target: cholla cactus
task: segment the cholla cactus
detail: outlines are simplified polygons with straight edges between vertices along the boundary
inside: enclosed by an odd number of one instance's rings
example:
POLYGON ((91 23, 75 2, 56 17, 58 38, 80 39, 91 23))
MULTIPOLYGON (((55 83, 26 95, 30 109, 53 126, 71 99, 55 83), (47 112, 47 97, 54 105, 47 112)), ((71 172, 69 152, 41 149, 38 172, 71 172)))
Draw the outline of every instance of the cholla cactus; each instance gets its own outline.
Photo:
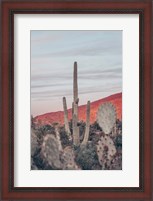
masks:
POLYGON ((110 134, 113 128, 116 121, 116 110, 113 104, 111 103, 105 103, 99 106, 101 107, 98 108, 97 117, 97 121, 99 125, 102 129, 105 134, 110 134))
POLYGON ((63 155, 61 157, 61 161, 62 159, 64 166, 63 164, 63 169, 70 169, 68 170, 72 169, 70 170, 78 169, 79 169, 79 168, 76 163, 75 160, 75 155, 73 149, 69 146, 67 146, 63 151, 63 155))
POLYGON ((53 135, 49 134, 45 136, 44 139, 42 146, 42 154, 45 159, 48 163, 53 169, 61 169, 60 155, 58 142, 57 141, 55 137, 53 135))
POLYGON ((105 163, 108 163, 106 162, 110 163, 113 157, 116 153, 116 149, 112 139, 108 136, 104 135, 106 136, 102 136, 98 142, 97 149, 97 153, 100 165, 102 165, 103 169, 105 169, 105 163))

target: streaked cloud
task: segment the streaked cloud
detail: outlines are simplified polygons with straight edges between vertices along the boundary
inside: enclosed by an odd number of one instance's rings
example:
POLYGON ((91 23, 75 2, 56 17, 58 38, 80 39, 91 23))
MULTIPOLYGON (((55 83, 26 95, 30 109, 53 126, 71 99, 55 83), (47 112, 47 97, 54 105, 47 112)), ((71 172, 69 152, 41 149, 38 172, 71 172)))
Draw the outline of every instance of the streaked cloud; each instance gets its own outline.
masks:
POLYGON ((74 61, 78 61, 78 80, 80 104, 85 104, 89 100, 93 101, 100 98, 122 91, 122 31, 31 31, 31 106, 31 113, 35 115, 62 109, 62 97, 66 95, 67 99, 68 107, 71 107, 73 86, 73 65, 74 61), (44 103, 46 107, 40 107, 44 103), (48 112, 47 109, 47 104, 48 106, 48 112))

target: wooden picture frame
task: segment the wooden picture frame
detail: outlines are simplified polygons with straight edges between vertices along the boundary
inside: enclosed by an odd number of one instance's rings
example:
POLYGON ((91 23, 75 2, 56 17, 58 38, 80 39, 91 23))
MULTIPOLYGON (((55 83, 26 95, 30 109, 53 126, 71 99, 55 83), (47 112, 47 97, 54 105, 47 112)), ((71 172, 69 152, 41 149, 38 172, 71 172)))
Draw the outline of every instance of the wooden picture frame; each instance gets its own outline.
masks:
POLYGON ((144 200, 148 201, 153 199, 152 188, 152 177, 151 172, 152 162, 151 158, 152 154, 151 136, 152 132, 151 125, 151 116, 152 112, 151 107, 152 88, 151 55, 151 7, 152 9, 151 1, 140 0, 114 1, 113 0, 107 1, 95 0, 74 1, 72 0, 68 1, 38 0, 34 1, 2 0, 1 5, 1 13, 2 31, 1 35, 2 53, 1 61, 2 65, 1 72, 1 95, 2 108, 1 119, 1 155, 2 159, 1 168, 1 200, 51 200, 108 200, 106 199, 115 200, 144 200), (14 45, 14 14, 58 14, 139 14, 139 34, 140 38, 139 43, 139 66, 140 70, 139 79, 140 88, 139 89, 139 100, 140 102, 139 107, 140 111, 139 120, 139 126, 140 130, 139 135, 139 178, 140 182, 139 187, 57 187, 14 187, 14 45))

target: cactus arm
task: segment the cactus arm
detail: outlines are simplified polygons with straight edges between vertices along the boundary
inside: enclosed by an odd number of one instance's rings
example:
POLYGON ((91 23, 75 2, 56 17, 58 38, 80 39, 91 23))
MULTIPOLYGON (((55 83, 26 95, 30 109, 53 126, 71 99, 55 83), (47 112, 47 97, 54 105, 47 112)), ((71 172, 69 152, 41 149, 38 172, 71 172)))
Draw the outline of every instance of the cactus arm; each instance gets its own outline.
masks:
POLYGON ((63 103, 64 115, 64 119, 65 129, 68 136, 69 138, 71 136, 70 127, 69 129, 68 115, 67 106, 66 102, 66 98, 64 96, 63 99, 63 103))
POLYGON ((90 101, 87 102, 86 116, 86 126, 85 133, 83 141, 81 145, 86 145, 88 141, 89 136, 90 122, 90 101))

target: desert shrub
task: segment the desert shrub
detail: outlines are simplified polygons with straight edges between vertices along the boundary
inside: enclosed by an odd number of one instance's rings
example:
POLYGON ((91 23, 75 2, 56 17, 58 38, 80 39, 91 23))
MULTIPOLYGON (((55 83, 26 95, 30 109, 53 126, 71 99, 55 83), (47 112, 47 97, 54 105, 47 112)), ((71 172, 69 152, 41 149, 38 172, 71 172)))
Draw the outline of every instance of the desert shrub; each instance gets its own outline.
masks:
POLYGON ((49 125, 45 125, 40 127, 36 129, 35 128, 35 133, 37 137, 37 139, 39 146, 42 144, 44 136, 48 135, 46 134, 51 134, 55 136, 55 128, 53 126, 49 125))
POLYGON ((35 125, 33 115, 31 115, 31 128, 34 129, 35 129, 35 125))
POLYGON ((116 145, 116 149, 121 149, 122 147, 122 135, 119 135, 115 137, 114 141, 115 147, 116 145))
POLYGON ((33 157, 31 157, 31 170, 38 170, 38 169, 33 160, 33 157))
POLYGON ((81 143, 83 140, 86 127, 86 123, 82 121, 80 122, 78 122, 79 129, 80 141, 81 143))
POLYGON ((92 129, 98 131, 102 131, 102 130, 98 123, 97 122, 96 120, 92 125, 91 123, 91 132, 92 130, 92 129))
POLYGON ((38 153, 34 153, 36 154, 31 158, 33 158, 33 162, 35 165, 39 170, 44 169, 43 159, 40 157, 40 153, 41 149, 40 149, 36 152, 38 153))
POLYGON ((118 118, 116 122, 117 129, 122 129, 122 120, 121 122, 118 118))
POLYGON ((91 142, 88 142, 87 146, 83 146, 78 149, 76 153, 76 161, 80 167, 84 170, 89 170, 93 169, 93 167, 97 166, 101 167, 99 165, 98 158, 96 150, 96 146, 91 142))
POLYGON ((65 148, 67 146, 71 146, 72 144, 71 140, 70 142, 68 136, 67 135, 64 127, 60 127, 60 131, 59 129, 61 142, 63 148, 65 148))
POLYGON ((33 130, 31 130, 31 155, 32 157, 35 153, 35 151, 36 153, 39 148, 39 145, 37 140, 37 136, 35 134, 33 130))
POLYGON ((33 164, 31 165, 36 165, 32 167, 37 167, 38 170, 52 170, 52 168, 43 158, 41 153, 41 149, 39 149, 37 153, 34 153, 36 154, 32 157, 33 161, 33 164))
POLYGON ((117 152, 114 156, 111 162, 109 169, 114 170, 121 170, 122 168, 122 153, 117 152))
POLYGON ((35 129, 35 133, 37 137, 37 140, 40 147, 43 141, 44 134, 41 130, 37 129, 36 131, 35 129))
POLYGON ((44 125, 40 127, 39 130, 45 135, 50 133, 55 134, 55 130, 54 126, 48 125, 44 125))
POLYGON ((89 141, 92 141, 94 144, 98 142, 100 138, 103 134, 102 130, 99 126, 97 122, 94 122, 91 126, 90 124, 89 137, 89 141))

